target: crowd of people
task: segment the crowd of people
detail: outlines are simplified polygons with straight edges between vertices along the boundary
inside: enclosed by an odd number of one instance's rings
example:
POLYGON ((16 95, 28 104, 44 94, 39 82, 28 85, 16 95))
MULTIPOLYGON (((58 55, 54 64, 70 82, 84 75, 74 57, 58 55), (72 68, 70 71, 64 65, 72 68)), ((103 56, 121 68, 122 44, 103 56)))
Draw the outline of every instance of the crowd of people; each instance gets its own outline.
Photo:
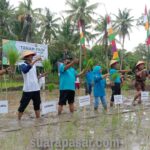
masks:
MULTIPOLYGON (((114 95, 121 95, 121 82, 122 82, 121 78, 122 74, 129 72, 131 70, 119 70, 119 60, 111 60, 110 65, 110 71, 106 74, 102 74, 102 67, 99 65, 94 66, 93 68, 89 68, 79 73, 75 70, 74 65, 78 64, 80 60, 66 57, 65 56, 59 66, 59 92, 58 113, 59 116, 62 113, 64 105, 69 104, 69 108, 71 113, 75 112, 74 111, 75 90, 80 88, 79 77, 84 76, 85 78, 85 93, 90 95, 91 100, 93 94, 94 106, 94 110, 97 111, 99 106, 100 99, 104 109, 105 110, 109 109, 107 104, 105 87, 106 87, 106 78, 109 78, 111 87, 112 93, 110 100, 110 107, 112 107, 114 102, 114 95)), ((41 102, 40 91, 40 86, 46 83, 44 78, 44 83, 43 82, 39 84, 39 79, 45 76, 48 73, 41 73, 39 77, 37 75, 36 68, 35 64, 42 59, 40 57, 36 57, 36 53, 32 51, 27 50, 22 53, 22 58, 24 61, 20 66, 20 70, 21 70, 24 82, 23 91, 18 110, 18 119, 20 120, 31 99, 33 103, 36 119, 40 117, 40 106, 41 102), (33 59, 34 55, 36 58, 33 59)), ((145 61, 140 61, 136 64, 135 77, 135 84, 136 94, 133 101, 133 105, 135 105, 137 100, 140 105, 141 102, 141 91, 145 91, 145 82, 147 77, 149 77, 149 71, 145 69, 145 61)), ((11 68, 9 66, 8 68, 0 70, 0 75, 11 72, 11 68)))
MULTIPOLYGON (((110 84, 112 92, 112 94, 110 100, 110 107, 112 107, 114 103, 114 95, 121 95, 121 87, 123 74, 130 72, 132 70, 119 70, 120 66, 119 65, 119 61, 117 60, 111 60, 109 73, 103 75, 102 72, 102 67, 99 65, 94 66, 93 68, 89 68, 78 75, 77 74, 74 68, 74 64, 79 63, 75 60, 72 60, 68 58, 66 58, 60 65, 59 67, 60 71, 60 77, 59 75, 60 81, 60 93, 58 114, 61 114, 63 106, 64 105, 66 105, 67 100, 70 107, 70 112, 74 112, 74 106, 75 88, 79 89, 79 82, 75 79, 84 74, 85 78, 85 94, 89 94, 91 98, 93 92, 94 102, 94 110, 98 110, 99 103, 100 99, 105 110, 107 111, 108 106, 107 104, 105 88, 106 88, 106 78, 110 78, 110 84)), ((146 79, 149 75, 149 70, 148 72, 145 68, 145 63, 144 61, 140 61, 136 64, 135 69, 136 67, 135 76, 135 88, 137 92, 133 101, 133 105, 135 105, 135 102, 138 98, 138 103, 142 102, 141 101, 141 91, 145 91, 145 83, 146 79)))

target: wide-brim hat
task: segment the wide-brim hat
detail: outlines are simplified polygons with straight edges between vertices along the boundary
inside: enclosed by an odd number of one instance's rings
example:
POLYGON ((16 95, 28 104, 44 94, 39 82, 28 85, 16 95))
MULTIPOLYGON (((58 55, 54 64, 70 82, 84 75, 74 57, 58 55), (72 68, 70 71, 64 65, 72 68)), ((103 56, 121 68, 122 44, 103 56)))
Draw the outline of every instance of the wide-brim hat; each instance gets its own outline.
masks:
POLYGON ((136 65, 136 67, 142 64, 146 64, 145 63, 144 61, 138 61, 136 65))
POLYGON ((118 60, 111 60, 110 62, 110 66, 112 66, 114 64, 118 63, 118 60))
POLYGON ((30 50, 26 50, 22 52, 22 54, 21 58, 24 59, 26 57, 31 56, 29 55, 35 56, 36 54, 36 53, 30 50))

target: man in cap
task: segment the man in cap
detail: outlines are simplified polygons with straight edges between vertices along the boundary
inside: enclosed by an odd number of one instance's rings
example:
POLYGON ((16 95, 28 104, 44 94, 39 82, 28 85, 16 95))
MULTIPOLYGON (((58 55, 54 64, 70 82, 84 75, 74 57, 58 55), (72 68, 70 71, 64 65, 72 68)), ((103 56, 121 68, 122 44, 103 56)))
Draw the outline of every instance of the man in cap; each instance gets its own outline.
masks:
POLYGON ((59 67, 60 77, 59 75, 60 80, 59 83, 60 81, 59 88, 60 92, 59 101, 58 113, 59 115, 61 114, 63 109, 63 105, 66 105, 67 100, 68 101, 70 112, 73 113, 74 111, 74 105, 75 89, 75 83, 76 77, 82 76, 81 75, 85 72, 83 71, 77 75, 77 73, 75 69, 72 67, 76 64, 78 64, 79 60, 77 59, 72 60, 72 58, 68 57, 67 57, 63 59, 63 63, 61 63, 59 67))
POLYGON ((136 94, 133 101, 133 105, 135 105, 135 101, 138 99, 139 99, 138 102, 140 105, 141 101, 141 91, 145 91, 145 83, 146 79, 149 75, 149 73, 145 68, 145 62, 143 61, 138 61, 136 65, 135 76, 135 84, 136 94))
POLYGON ((20 105, 18 109, 18 119, 20 120, 22 116, 24 111, 28 105, 31 99, 33 100, 33 104, 36 117, 37 118, 41 117, 40 116, 40 105, 41 101, 40 94, 40 89, 39 85, 38 80, 36 69, 35 63, 36 63, 41 60, 41 57, 36 57, 33 61, 33 57, 37 54, 35 52, 28 50, 27 50, 23 52, 22 57, 25 61, 24 62, 20 67, 23 77, 24 81, 23 90, 22 99, 21 97, 20 105))

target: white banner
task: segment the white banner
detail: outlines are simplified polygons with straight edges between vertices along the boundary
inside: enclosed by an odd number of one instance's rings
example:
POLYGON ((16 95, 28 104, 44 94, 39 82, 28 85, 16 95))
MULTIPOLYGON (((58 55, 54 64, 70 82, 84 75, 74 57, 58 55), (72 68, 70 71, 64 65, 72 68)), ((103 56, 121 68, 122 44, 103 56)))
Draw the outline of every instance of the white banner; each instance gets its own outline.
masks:
POLYGON ((120 104, 124 103, 123 102, 123 96, 121 95, 114 95, 114 103, 115 105, 120 104))
MULTIPOLYGON (((6 56, 7 51, 12 49, 18 51, 20 53, 21 53, 25 50, 29 50, 33 51, 38 55, 36 56, 41 56, 42 58, 42 60, 47 59, 48 59, 48 45, 43 44, 31 43, 19 41, 6 40, 4 39, 2 40, 3 56, 3 65, 9 64, 8 60, 7 59, 7 54, 6 56)), ((41 66, 41 65, 40 61, 38 64, 37 62, 37 66, 41 66)), ((20 61, 19 63, 21 63, 20 61)))
POLYGON ((6 100, 1 100, 0 103, 0 114, 3 114, 8 113, 8 101, 6 100))
POLYGON ((149 92, 145 91, 144 91, 142 92, 141 93, 141 100, 144 101, 149 99, 149 92))
POLYGON ((48 114, 46 113, 56 112, 57 110, 57 101, 46 101, 48 102, 43 102, 41 106, 42 110, 42 114, 48 114))
POLYGON ((85 106, 90 105, 90 96, 88 94, 87 96, 83 96, 79 97, 79 106, 81 107, 85 106))

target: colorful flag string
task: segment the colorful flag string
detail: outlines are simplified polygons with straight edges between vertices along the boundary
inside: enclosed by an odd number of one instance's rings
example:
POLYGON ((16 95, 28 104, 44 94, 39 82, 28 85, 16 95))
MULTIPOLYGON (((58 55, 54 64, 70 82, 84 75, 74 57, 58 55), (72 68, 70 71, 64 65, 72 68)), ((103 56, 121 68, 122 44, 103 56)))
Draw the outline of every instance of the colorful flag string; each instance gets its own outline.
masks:
POLYGON ((81 20, 78 21, 78 25, 80 36, 80 41, 81 47, 84 53, 84 59, 83 64, 86 64, 87 63, 86 58, 86 53, 85 40, 83 29, 83 24, 85 23, 81 20))
POLYGON ((118 60, 119 60, 119 57, 116 45, 115 38, 115 33, 113 31, 110 19, 110 16, 107 16, 107 26, 108 38, 111 44, 112 48, 113 58, 111 59, 118 60))
POLYGON ((83 26, 81 21, 79 19, 78 24, 80 35, 80 40, 81 46, 84 50, 85 46, 85 39, 83 31, 83 26))
POLYGON ((147 6, 145 6, 144 20, 145 31, 146 29, 147 32, 147 34, 146 43, 148 47, 150 44, 150 27, 148 19, 147 6))

